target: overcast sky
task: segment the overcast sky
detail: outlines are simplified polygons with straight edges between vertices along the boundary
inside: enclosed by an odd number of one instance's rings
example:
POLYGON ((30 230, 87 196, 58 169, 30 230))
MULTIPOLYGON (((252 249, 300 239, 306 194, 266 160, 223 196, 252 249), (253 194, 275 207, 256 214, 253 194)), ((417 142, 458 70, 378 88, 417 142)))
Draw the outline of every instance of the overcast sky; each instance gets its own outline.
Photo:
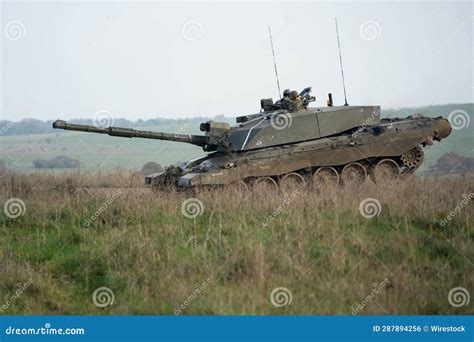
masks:
POLYGON ((334 17, 338 19, 349 104, 379 105, 388 108, 473 101, 473 6, 469 1, 461 3, 394 2, 376 3, 324 3, 320 2, 282 3, 126 3, 102 3, 90 2, 68 3, 2 3, 1 118, 15 120, 28 117, 42 119, 93 118, 96 111, 107 110, 117 117, 132 119, 159 117, 177 118, 218 115, 235 116, 259 111, 259 98, 278 96, 267 26, 271 26, 282 89, 312 87, 318 105, 323 105, 328 92, 333 92, 336 104, 343 104, 343 98, 334 17))

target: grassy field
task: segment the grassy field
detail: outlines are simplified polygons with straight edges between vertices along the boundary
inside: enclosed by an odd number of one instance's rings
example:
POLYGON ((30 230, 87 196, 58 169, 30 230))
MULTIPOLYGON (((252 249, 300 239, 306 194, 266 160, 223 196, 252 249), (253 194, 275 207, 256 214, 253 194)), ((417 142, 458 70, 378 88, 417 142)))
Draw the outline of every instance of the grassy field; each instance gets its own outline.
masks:
POLYGON ((124 184, 135 186, 136 179, 126 171, 110 174, 82 173, 73 175, 43 174, 5 176, 0 178, 2 204, 13 198, 21 199, 19 211, 0 211, 0 301, 2 314, 314 314, 472 314, 472 303, 457 308, 449 304, 450 289, 462 287, 472 292, 474 288, 473 205, 462 200, 474 192, 474 177, 414 178, 395 184, 375 185, 369 182, 360 188, 344 188, 292 193, 288 196, 249 193, 221 192, 202 194, 192 201, 179 194, 154 195, 145 188, 118 188, 124 184), (376 204, 374 218, 359 208, 371 197, 376 204), (108 190, 81 190, 82 186, 108 186, 108 190), (448 221, 442 221, 453 211, 448 221))
MULTIPOLYGON (((50 134, 3 136, 0 146, 0 157, 14 172, 28 173, 39 171, 33 168, 33 159, 50 159, 60 155, 65 155, 80 161, 82 170, 93 170, 110 171, 119 167, 129 170, 140 170, 144 163, 151 161, 157 162, 163 166, 195 158, 205 154, 200 147, 187 144, 154 140, 120 138, 103 135, 57 130, 57 132, 50 134)), ((452 132, 451 136, 443 141, 425 149, 426 160, 420 171, 423 171, 434 163, 443 153, 453 151, 465 156, 472 156, 472 138, 474 134, 474 123, 464 128, 452 132)), ((395 110, 387 110, 382 112, 383 117, 405 117, 418 111, 424 115, 434 117, 442 115, 447 117, 450 112, 457 110, 463 110, 471 116, 474 111, 474 104, 453 104, 414 108, 403 108, 395 110)), ((141 129, 169 132, 177 132, 185 134, 199 134, 199 122, 192 121, 184 124, 172 124, 157 126, 149 126, 141 129)), ((233 124, 233 119, 229 118, 228 122, 233 124)), ((64 170, 56 170, 56 172, 64 172, 64 170)))

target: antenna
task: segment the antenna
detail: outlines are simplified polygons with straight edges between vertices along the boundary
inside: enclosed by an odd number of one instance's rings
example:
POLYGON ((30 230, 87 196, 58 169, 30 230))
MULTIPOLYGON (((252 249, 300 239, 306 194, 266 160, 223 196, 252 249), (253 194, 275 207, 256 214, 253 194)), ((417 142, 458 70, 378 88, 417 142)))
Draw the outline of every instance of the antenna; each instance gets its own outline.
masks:
POLYGON ((270 39, 272 51, 274 66, 276 77, 278 92, 281 101, 281 93, 279 80, 278 75, 277 66, 276 62, 274 49, 272 37, 270 26, 268 26, 268 28, 270 39))
POLYGON ((340 43, 339 36, 337 20, 336 16, 335 18, 335 21, 337 37, 339 53, 340 64, 341 68, 342 79, 343 85, 345 102, 344 106, 348 106, 345 83, 343 67, 342 60, 340 43))

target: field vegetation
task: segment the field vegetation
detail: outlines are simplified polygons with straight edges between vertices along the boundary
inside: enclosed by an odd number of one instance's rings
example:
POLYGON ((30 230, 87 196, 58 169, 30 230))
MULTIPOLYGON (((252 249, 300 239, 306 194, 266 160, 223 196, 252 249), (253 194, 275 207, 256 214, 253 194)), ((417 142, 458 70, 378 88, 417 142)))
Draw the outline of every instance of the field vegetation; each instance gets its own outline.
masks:
POLYGON ((411 178, 404 181, 376 185, 368 182, 361 187, 301 191, 284 195, 223 190, 193 195, 192 201, 181 193, 154 194, 141 186, 143 177, 125 170, 104 173, 79 171, 63 174, 4 174, 0 179, 2 205, 14 199, 22 201, 13 216, 11 209, 0 211, 0 310, 2 314, 217 314, 408 314, 472 314, 472 303, 459 307, 452 306, 448 300, 449 290, 458 287, 474 290, 473 205, 468 199, 474 191, 473 176, 411 178), (94 291, 107 287, 114 301, 101 308, 93 298, 94 291), (278 288, 285 288, 284 306, 276 305, 272 293, 278 288), (360 206, 368 199, 377 205, 363 215, 360 206))

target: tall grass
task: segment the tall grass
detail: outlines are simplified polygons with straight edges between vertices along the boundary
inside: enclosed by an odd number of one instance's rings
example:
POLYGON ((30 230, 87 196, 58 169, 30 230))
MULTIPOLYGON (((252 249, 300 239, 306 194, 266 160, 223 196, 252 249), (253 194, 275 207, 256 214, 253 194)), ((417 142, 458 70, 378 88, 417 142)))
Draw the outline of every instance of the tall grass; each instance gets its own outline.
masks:
POLYGON ((1 178, 1 205, 11 198, 20 198, 25 204, 25 214, 14 219, 0 211, 0 306, 9 301, 1 314, 174 314, 177 307, 183 306, 182 314, 352 314, 355 306, 365 302, 358 314, 466 314, 472 311, 472 304, 458 308, 449 305, 448 294, 453 287, 463 287, 473 292, 473 205, 467 202, 447 224, 440 223, 463 200, 463 195, 474 192, 474 177, 444 178, 414 178, 395 184, 376 185, 368 182, 362 187, 298 192, 295 196, 219 191, 197 195, 204 208, 200 216, 189 218, 182 214, 183 193, 157 194, 136 187, 142 180, 124 171, 112 174, 28 175, 5 176, 1 178), (114 292, 114 304, 98 309, 91 298, 95 289, 106 286, 114 292), (375 198, 381 205, 380 215, 367 219, 359 212, 359 205, 365 198, 375 198), (292 302, 283 308, 272 305, 271 293, 276 287, 285 287, 291 292, 292 302), (9 300, 19 285, 31 278, 32 284, 14 300, 9 300), (386 285, 368 300, 375 286, 382 282, 386 285), (110 190, 92 191, 81 187, 102 187, 110 190), (196 290, 205 280, 209 284, 196 294, 196 290))

